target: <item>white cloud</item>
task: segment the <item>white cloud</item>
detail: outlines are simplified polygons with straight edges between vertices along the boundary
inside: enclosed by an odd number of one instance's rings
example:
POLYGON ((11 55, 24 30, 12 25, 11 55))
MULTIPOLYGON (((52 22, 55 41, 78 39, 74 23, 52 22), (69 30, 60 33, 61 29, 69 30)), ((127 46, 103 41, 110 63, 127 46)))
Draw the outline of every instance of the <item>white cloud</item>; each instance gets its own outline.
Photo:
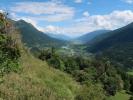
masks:
POLYGON ((83 12, 83 16, 88 17, 90 15, 88 11, 84 11, 86 12, 83 12))
POLYGON ((74 0, 75 3, 82 3, 82 0, 74 0))
POLYGON ((64 33, 61 27, 50 25, 47 26, 43 28, 43 32, 47 33, 60 34, 64 33))
POLYGON ((41 19, 42 17, 44 20, 54 22, 67 20, 73 18, 73 17, 75 13, 75 11, 73 7, 70 7, 61 3, 62 2, 58 2, 52 1, 54 2, 42 2, 44 3, 40 2, 27 2, 15 3, 17 4, 13 7, 11 7, 11 11, 15 12, 16 13, 20 13, 29 14, 33 17, 34 15, 34 17, 38 17, 38 19, 41 15, 41 19))
MULTIPOLYGON (((126 11, 113 11, 112 13, 105 15, 94 15, 86 17, 85 17, 78 19, 74 20, 73 24, 68 27, 62 27, 52 26, 51 30, 52 28, 53 29, 52 31, 55 33, 59 33, 66 34, 70 36, 78 36, 92 31, 97 30, 103 29, 107 29, 111 30, 119 28, 132 22, 133 20, 133 12, 129 10, 124 10, 126 11)), ((46 30, 46 28, 43 29, 46 30)))
POLYGON ((31 18, 42 21, 54 22, 58 22, 67 20, 70 19, 68 20, 72 19, 73 15, 69 14, 57 14, 53 15, 44 16, 34 17, 31 18))
POLYGON ((133 0, 125 0, 123 1, 129 4, 133 4, 133 0))
POLYGON ((42 27, 41 28, 38 24, 40 21, 46 23, 43 21, 54 22, 58 22, 72 19, 73 18, 75 13, 75 9, 72 7, 67 6, 59 2, 58 3, 54 1, 55 2, 47 2, 43 3, 35 2, 29 2, 17 3, 16 6, 12 7, 12 11, 15 13, 11 14, 17 19, 23 19, 31 23, 40 30, 44 32, 56 33, 65 34, 71 36, 77 36, 93 31, 101 29, 110 29, 110 30, 114 29, 119 28, 132 22, 133 20, 133 11, 129 10, 119 11, 114 11, 108 14, 102 15, 88 15, 90 14, 86 11, 82 14, 85 15, 81 18, 71 20, 71 23, 73 23, 68 25, 70 26, 61 27, 52 25, 52 23, 49 25, 42 27), (28 16, 26 17, 27 16, 20 17, 22 16, 17 16, 16 13, 24 13, 28 16), (29 15, 26 14, 31 14, 29 15), (27 10, 24 10, 25 9, 27 10))

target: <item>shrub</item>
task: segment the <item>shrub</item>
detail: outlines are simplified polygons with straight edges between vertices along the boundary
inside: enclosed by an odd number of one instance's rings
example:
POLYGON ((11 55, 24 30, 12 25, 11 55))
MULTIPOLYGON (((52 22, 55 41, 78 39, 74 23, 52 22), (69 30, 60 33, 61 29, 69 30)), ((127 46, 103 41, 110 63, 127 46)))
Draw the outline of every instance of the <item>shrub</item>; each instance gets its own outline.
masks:
MULTIPOLYGON (((14 33, 10 33, 11 28, 10 30, 9 26, 10 25, 6 26, 8 24, 4 24, 8 22, 7 18, 6 20, 3 14, 3 17, 0 17, 0 27, 1 25, 0 30, 0 75, 2 76, 6 73, 8 73, 12 71, 16 72, 19 68, 19 63, 20 51, 16 42, 14 42, 16 41, 12 39, 11 34, 15 34, 14 33), (7 33, 9 32, 10 34, 7 33), (9 31, 8 29, 9 27, 9 31)), ((1 13, 0 15, 2 15, 1 13)))

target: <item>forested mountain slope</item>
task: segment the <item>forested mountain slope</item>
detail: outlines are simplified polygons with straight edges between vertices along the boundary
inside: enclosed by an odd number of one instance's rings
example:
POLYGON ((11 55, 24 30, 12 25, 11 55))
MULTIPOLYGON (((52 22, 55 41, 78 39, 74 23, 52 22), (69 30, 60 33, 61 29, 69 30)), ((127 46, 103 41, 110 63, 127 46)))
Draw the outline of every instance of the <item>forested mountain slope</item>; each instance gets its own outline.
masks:
POLYGON ((94 38, 103 34, 107 34, 106 33, 110 31, 108 30, 96 30, 98 31, 94 31, 81 36, 75 39, 75 41, 81 42, 82 43, 86 43, 92 41, 94 38))
POLYGON ((89 49, 93 52, 96 52, 104 50, 113 46, 122 44, 127 43, 133 42, 133 23, 132 23, 128 25, 119 29, 109 32, 105 35, 104 36, 100 36, 96 38, 95 37, 95 42, 93 43, 91 48, 89 49))
POLYGON ((89 45, 87 49, 90 52, 96 53, 99 52, 103 52, 103 54, 110 58, 110 59, 120 63, 124 65, 121 65, 129 68, 132 68, 133 64, 132 59, 133 61, 133 23, 132 23, 128 25, 119 29, 112 31, 103 36, 95 38, 95 41, 94 39, 93 44, 89 45))
POLYGON ((53 38, 40 31, 37 30, 32 24, 28 23, 23 20, 18 20, 20 21, 14 22, 16 27, 17 27, 20 32, 22 37, 22 41, 29 47, 36 47, 40 48, 53 46, 56 47, 61 46, 65 44, 65 41, 53 38))

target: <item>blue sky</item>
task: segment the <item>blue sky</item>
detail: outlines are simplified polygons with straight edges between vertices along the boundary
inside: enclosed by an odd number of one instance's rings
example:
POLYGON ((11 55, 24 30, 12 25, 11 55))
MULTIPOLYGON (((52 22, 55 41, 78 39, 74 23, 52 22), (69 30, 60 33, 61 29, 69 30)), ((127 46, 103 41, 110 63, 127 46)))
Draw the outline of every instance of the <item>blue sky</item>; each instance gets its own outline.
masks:
POLYGON ((133 20, 133 0, 1 0, 0 5, 0 9, 3 10, 10 12, 10 17, 15 20, 19 20, 22 19, 32 24, 38 29, 44 32, 58 34, 64 34, 69 36, 74 37, 91 32, 92 31, 103 29, 107 29, 111 30, 119 28, 132 22, 133 20))

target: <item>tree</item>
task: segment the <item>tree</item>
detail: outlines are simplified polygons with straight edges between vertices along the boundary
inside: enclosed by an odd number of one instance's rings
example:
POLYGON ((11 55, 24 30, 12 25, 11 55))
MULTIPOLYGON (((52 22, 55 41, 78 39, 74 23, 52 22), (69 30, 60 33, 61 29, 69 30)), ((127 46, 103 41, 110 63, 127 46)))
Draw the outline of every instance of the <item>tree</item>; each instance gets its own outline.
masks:
POLYGON ((77 63, 73 57, 68 57, 64 59, 65 69, 65 71, 72 74, 75 70, 79 70, 79 67, 77 63))
POLYGON ((108 78, 108 79, 104 84, 104 88, 106 91, 108 95, 113 95, 114 96, 116 94, 117 88, 115 81, 113 78, 108 78))
POLYGON ((131 75, 130 80, 130 92, 132 92, 133 94, 133 77, 131 75))
POLYGON ((50 51, 49 53, 49 50, 42 50, 41 53, 40 53, 38 58, 44 61, 45 60, 51 59, 52 55, 50 51))
POLYGON ((64 71, 65 67, 64 64, 60 58, 55 56, 52 56, 51 59, 48 60, 48 63, 52 66, 57 69, 59 69, 63 71, 64 71))

